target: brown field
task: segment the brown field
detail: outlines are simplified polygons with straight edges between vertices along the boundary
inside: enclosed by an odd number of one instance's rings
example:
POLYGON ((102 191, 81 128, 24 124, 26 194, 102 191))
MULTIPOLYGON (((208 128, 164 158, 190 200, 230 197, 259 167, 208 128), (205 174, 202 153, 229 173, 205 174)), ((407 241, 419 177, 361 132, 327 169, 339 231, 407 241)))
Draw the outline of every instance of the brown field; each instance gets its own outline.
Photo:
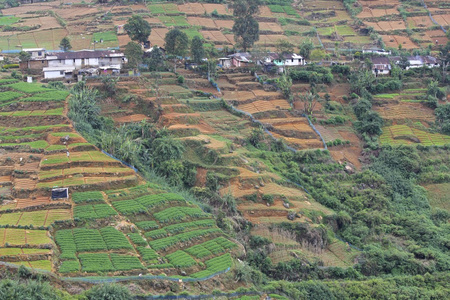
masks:
POLYGON ((260 40, 256 43, 259 44, 263 45, 266 44, 275 45, 278 41, 283 40, 288 40, 293 37, 288 37, 284 35, 265 35, 261 34, 260 36, 260 40))
POLYGON ((234 21, 232 20, 223 20, 217 19, 219 20, 214 20, 215 23, 217 28, 228 29, 232 29, 233 25, 234 25, 234 21))
POLYGON ((201 31, 202 36, 208 41, 219 43, 221 44, 226 43, 233 43, 233 40, 229 40, 222 32, 218 31, 201 31))
POLYGON ((178 6, 178 10, 181 12, 192 15, 192 14, 199 15, 204 14, 206 10, 205 9, 202 5, 201 3, 185 3, 187 4, 179 5, 178 6))
POLYGON ((267 6, 263 6, 259 8, 261 9, 260 10, 258 15, 262 17, 273 17, 272 13, 268 7, 267 6))
MULTIPOLYGON (((164 46, 165 42, 164 40, 165 36, 169 30, 166 28, 153 28, 150 35, 149 40, 150 40, 152 45, 164 46)), ((123 35, 119 36, 119 41, 121 45, 120 38, 124 36, 121 36, 123 35)), ((125 36, 129 37, 126 35, 125 35, 125 36)))
POLYGON ((428 15, 424 15, 426 16, 420 16, 410 17, 407 19, 408 23, 413 24, 414 24, 415 27, 417 27, 421 28, 434 26, 435 24, 433 23, 428 15))
POLYGON ((279 24, 278 23, 268 22, 260 22, 259 25, 260 30, 263 31, 281 32, 283 32, 283 30, 279 24))
POLYGON ((440 25, 445 26, 450 25, 450 14, 445 14, 447 15, 433 15, 433 17, 440 25))
POLYGON ((361 0, 360 2, 362 3, 365 8, 367 6, 372 8, 378 6, 395 6, 399 4, 399 0, 361 0))
POLYGON ((275 138, 284 140, 290 145, 292 145, 300 149, 316 148, 320 149, 325 147, 324 146, 322 142, 319 138, 315 139, 303 139, 287 137, 281 135, 273 132, 271 132, 272 134, 275 138))
POLYGON ((143 120, 147 120, 150 118, 142 114, 133 114, 135 115, 130 115, 121 117, 113 118, 116 123, 127 123, 136 122, 140 122, 143 120))
POLYGON ((363 11, 359 14, 358 13, 358 18, 364 18, 381 17, 389 15, 397 15, 399 14, 398 10, 394 8, 390 9, 372 9, 368 7, 364 7, 363 11))
POLYGON ((419 103, 402 103, 400 104, 394 104, 381 107, 382 106, 375 106, 374 108, 384 119, 395 120, 400 120, 407 119, 428 121, 433 122, 435 118, 433 110, 419 103))
POLYGON ((232 10, 230 9, 227 10, 226 6, 223 4, 209 4, 205 3, 201 5, 203 6, 205 11, 209 14, 213 12, 215 10, 221 15, 232 15, 232 10))
POLYGON ((78 7, 72 7, 68 8, 56 9, 55 12, 64 19, 72 19, 77 20, 77 17, 81 17, 80 16, 84 17, 88 15, 94 15, 102 13, 98 8, 78 7))
POLYGON ((403 49, 408 49, 417 48, 417 46, 413 43, 409 37, 396 35, 382 35, 383 42, 384 42, 387 47, 391 47, 396 48, 401 44, 403 49))
POLYGON ((40 11, 46 11, 54 9, 57 5, 55 1, 51 4, 47 4, 39 3, 29 4, 12 8, 2 9, 1 11, 3 15, 19 15, 30 16, 26 14, 27 12, 40 11))
POLYGON ((305 7, 305 8, 309 9, 320 10, 328 10, 326 9, 333 10, 343 10, 345 9, 342 2, 334 1, 317 1, 310 0, 303 2, 305 7))
POLYGON ((209 18, 191 17, 187 17, 187 22, 192 25, 195 26, 197 26, 209 28, 216 28, 216 25, 213 19, 209 18))
POLYGON ((290 107, 286 100, 284 100, 285 104, 282 104, 283 100, 278 101, 281 103, 276 102, 274 103, 273 104, 272 101, 269 101, 258 100, 251 103, 240 105, 239 104, 238 109, 245 111, 252 114, 259 112, 263 112, 267 111, 278 110, 280 109, 280 105, 282 105, 287 109, 290 107))

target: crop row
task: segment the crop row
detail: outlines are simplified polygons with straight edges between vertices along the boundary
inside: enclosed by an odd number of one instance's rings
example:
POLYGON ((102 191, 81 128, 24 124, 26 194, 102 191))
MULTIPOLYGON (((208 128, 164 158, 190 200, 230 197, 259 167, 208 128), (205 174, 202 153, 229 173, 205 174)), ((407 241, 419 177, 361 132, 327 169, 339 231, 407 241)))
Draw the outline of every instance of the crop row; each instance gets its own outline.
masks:
POLYGON ((154 249, 143 247, 137 247, 137 251, 138 251, 143 261, 149 262, 150 261, 154 260, 160 256, 153 250, 154 249))
POLYGON ((128 236, 132 242, 136 245, 142 246, 146 246, 147 244, 147 243, 142 237, 139 233, 129 233, 128 236))
POLYGON ((202 258, 214 254, 221 253, 226 251, 226 249, 230 249, 237 246, 235 244, 223 237, 218 237, 218 238, 208 241, 198 245, 195 245, 185 250, 185 251, 193 256, 198 258, 202 258))
POLYGON ((75 252, 96 251, 100 250, 123 249, 133 249, 133 248, 126 238, 123 233, 112 227, 106 227, 99 230, 94 229, 76 228, 72 230, 61 230, 57 231, 55 239, 61 250, 62 254, 61 258, 71 259, 75 258, 75 252))
POLYGON ((157 221, 144 221, 140 222, 137 222, 136 225, 140 228, 144 230, 149 230, 156 229, 160 226, 155 222, 157 221))
POLYGON ((159 205, 167 203, 172 202, 186 203, 185 199, 178 194, 170 193, 161 193, 163 194, 149 195, 145 195, 137 198, 133 200, 129 200, 115 201, 111 204, 121 213, 127 215, 137 213, 142 213, 147 212, 147 208, 153 208, 159 205))
POLYGON ((80 264, 78 260, 65 260, 67 261, 62 261, 61 265, 59 268, 59 272, 62 273, 67 273, 76 272, 80 270, 80 264))
POLYGON ((100 272, 117 271, 121 271, 137 269, 144 269, 138 258, 134 256, 124 255, 117 254, 113 253, 109 255, 106 253, 86 253, 82 254, 79 254, 80 262, 81 260, 82 271, 89 272, 100 272))
POLYGON ((228 253, 221 256, 216 257, 206 261, 207 268, 206 269, 196 273, 192 274, 191 273, 191 277, 196 278, 202 278, 210 276, 218 272, 222 272, 231 267, 232 263, 231 255, 228 253))
POLYGON ((167 223, 177 221, 181 221, 186 219, 190 217, 193 218, 200 218, 210 216, 203 212, 200 208, 196 207, 171 207, 159 212, 154 214, 155 219, 162 223, 167 223))
POLYGON ((87 205, 75 206, 74 211, 74 218, 78 218, 82 220, 97 219, 104 218, 112 216, 117 215, 117 212, 107 204, 96 204, 94 205, 87 205))
POLYGON ((97 191, 92 191, 88 192, 77 192, 72 194, 72 200, 77 204, 85 202, 104 202, 103 196, 101 192, 97 191))
POLYGON ((207 235, 217 233, 222 231, 217 228, 212 228, 210 229, 204 229, 196 230, 180 234, 149 242, 149 244, 155 251, 163 250, 180 242, 183 242, 198 239, 202 237, 207 235))
POLYGON ((170 225, 160 229, 150 231, 146 233, 145 234, 146 237, 153 239, 159 239, 167 236, 170 234, 177 234, 186 230, 187 229, 195 229, 206 228, 215 226, 215 221, 212 219, 207 219, 205 220, 200 220, 189 222, 170 225))
POLYGON ((178 267, 188 267, 192 266, 196 264, 196 261, 189 255, 185 252, 181 250, 177 250, 177 251, 167 255, 166 257, 173 266, 178 267))

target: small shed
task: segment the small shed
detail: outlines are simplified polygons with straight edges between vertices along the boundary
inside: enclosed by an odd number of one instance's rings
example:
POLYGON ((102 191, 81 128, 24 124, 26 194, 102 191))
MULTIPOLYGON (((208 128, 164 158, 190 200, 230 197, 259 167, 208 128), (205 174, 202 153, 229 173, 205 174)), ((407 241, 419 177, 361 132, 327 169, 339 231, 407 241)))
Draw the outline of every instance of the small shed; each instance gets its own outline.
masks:
POLYGON ((55 67, 47 67, 43 68, 44 78, 47 79, 53 79, 57 78, 72 79, 73 77, 73 73, 75 69, 75 66, 59 66, 55 67))
POLYGON ((232 64, 231 63, 231 58, 223 57, 225 58, 219 58, 219 65, 223 68, 228 69, 226 68, 231 68, 232 64))

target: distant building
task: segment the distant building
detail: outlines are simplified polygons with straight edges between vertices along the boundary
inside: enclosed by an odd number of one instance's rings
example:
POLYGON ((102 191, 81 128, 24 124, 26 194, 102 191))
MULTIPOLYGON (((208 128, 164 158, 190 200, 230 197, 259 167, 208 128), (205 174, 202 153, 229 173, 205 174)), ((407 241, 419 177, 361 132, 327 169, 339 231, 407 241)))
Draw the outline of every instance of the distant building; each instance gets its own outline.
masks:
POLYGON ((21 50, 28 53, 31 55, 31 59, 34 59, 45 58, 46 51, 45 48, 24 48, 21 50))
POLYGON ((372 66, 372 73, 377 76, 380 75, 389 75, 391 70, 391 66, 390 61, 387 57, 373 57, 371 58, 372 66))
POLYGON ((46 49, 26 49, 33 53, 29 61, 20 62, 20 68, 34 70, 37 72, 42 71, 44 74, 44 78, 52 79, 53 78, 66 78, 73 75, 76 70, 95 68, 102 68, 100 74, 119 74, 123 64, 127 61, 123 53, 113 51, 87 50, 68 52, 49 53, 41 52, 46 49))
MULTIPOLYGON (((422 56, 416 55, 418 56, 410 56, 406 57, 407 61, 409 62, 409 66, 405 68, 408 70, 414 68, 428 67, 429 68, 440 67, 439 61, 435 58, 431 56, 422 56)), ((402 58, 399 56, 393 56, 389 58, 396 64, 399 64, 402 58)))
POLYGON ((68 79, 72 79, 74 74, 75 68, 74 66, 55 66, 51 67, 44 67, 43 70, 44 78, 47 79, 54 79, 59 78, 68 79))
POLYGON ((370 48, 368 49, 363 49, 362 52, 365 53, 370 53, 380 55, 391 55, 391 51, 386 51, 385 49, 375 48, 370 48))
POLYGON ((251 54, 247 52, 244 52, 240 53, 236 53, 228 56, 231 60, 231 62, 232 66, 237 67, 244 67, 248 66, 248 64, 252 62, 251 58, 251 54))
POLYGON ((270 52, 261 60, 257 62, 259 64, 263 66, 265 72, 276 72, 280 73, 283 72, 285 67, 302 66, 306 64, 306 62, 302 56, 294 53, 289 53, 281 54, 270 52))
POLYGON ((232 62, 231 58, 225 57, 223 58, 219 58, 219 65, 224 68, 230 68, 232 66, 232 62))

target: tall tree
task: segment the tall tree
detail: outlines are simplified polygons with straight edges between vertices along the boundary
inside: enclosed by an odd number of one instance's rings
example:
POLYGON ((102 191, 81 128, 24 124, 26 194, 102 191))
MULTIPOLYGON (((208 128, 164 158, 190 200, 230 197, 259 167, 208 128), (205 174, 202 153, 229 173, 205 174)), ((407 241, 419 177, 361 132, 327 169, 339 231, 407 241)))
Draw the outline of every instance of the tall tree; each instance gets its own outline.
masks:
POLYGON ((165 50, 166 50, 168 54, 178 56, 185 56, 187 52, 188 48, 188 41, 189 43, 188 37, 185 33, 180 30, 176 28, 171 30, 166 34, 165 39, 165 50))
POLYGON ((191 52, 192 60, 197 63, 201 63, 202 60, 205 56, 205 52, 202 39, 200 37, 196 36, 195 36, 192 41, 191 44, 191 52))
POLYGON ((183 32, 176 28, 171 30, 166 34, 165 39, 165 49, 169 55, 173 55, 174 57, 174 70, 176 73, 176 56, 180 56, 183 57, 187 54, 189 40, 187 35, 183 32))
POLYGON ((240 44, 244 51, 253 46, 254 43, 259 40, 259 24, 253 16, 259 12, 259 7, 261 4, 261 0, 235 0, 232 6, 234 10, 233 13, 235 17, 235 22, 232 29, 234 36, 235 41, 240 44))
POLYGON ((61 41, 59 46, 61 50, 66 51, 70 50, 71 48, 72 50, 72 47, 70 43, 70 41, 68 37, 64 37, 61 41))
MULTIPOLYGON (((442 81, 445 83, 447 80, 447 70, 450 65, 450 41, 448 42, 447 42, 446 46, 441 46, 439 50, 439 55, 438 57, 441 63, 442 69, 442 81)), ((450 30, 448 30, 447 33, 448 36, 450 36, 450 30)))
POLYGON ((305 59, 309 58, 311 52, 314 47, 313 42, 312 44, 311 40, 307 40, 302 42, 299 48, 300 48, 300 55, 304 57, 302 58, 306 58, 305 59))
POLYGON ((159 47, 155 46, 151 49, 151 51, 146 53, 147 57, 144 60, 145 64, 147 64, 149 69, 149 71, 153 72, 154 71, 163 71, 165 68, 165 57, 163 53, 159 47))
POLYGON ((143 43, 147 41, 151 33, 151 27, 149 23, 140 16, 138 15, 133 15, 132 17, 128 19, 127 24, 125 24, 124 29, 132 40, 134 41, 138 41, 139 43, 143 43))
POLYGON ((128 60, 128 65, 132 68, 137 68, 138 64, 142 62, 143 51, 141 45, 138 44, 134 42, 130 42, 125 46, 125 50, 124 52, 128 60))

